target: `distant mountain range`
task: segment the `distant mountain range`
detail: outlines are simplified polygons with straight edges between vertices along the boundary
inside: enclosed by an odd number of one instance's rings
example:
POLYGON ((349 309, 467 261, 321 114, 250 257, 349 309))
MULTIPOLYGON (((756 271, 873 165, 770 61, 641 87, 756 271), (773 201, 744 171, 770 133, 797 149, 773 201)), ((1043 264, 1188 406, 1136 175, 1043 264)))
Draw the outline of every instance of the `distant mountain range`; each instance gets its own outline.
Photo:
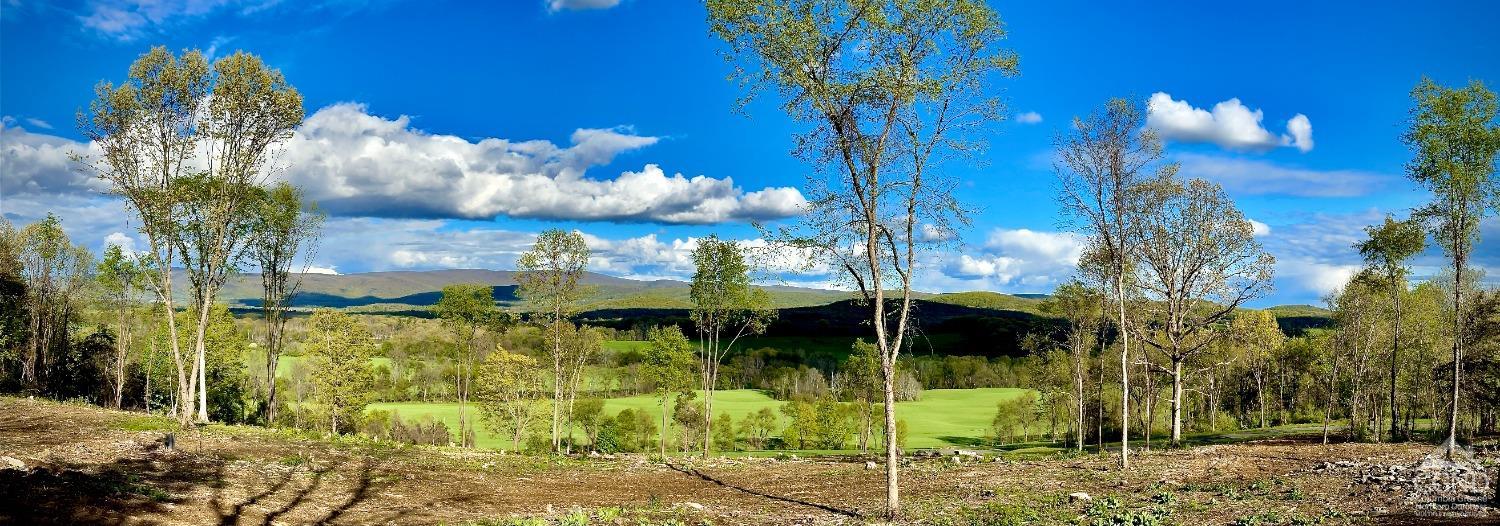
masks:
MULTIPOLYGON (((330 307, 356 311, 422 315, 439 300, 443 286, 458 283, 480 283, 492 286, 496 301, 506 307, 518 306, 514 271, 474 269, 377 272, 338 275, 303 274, 301 288, 291 303, 299 309, 330 307)), ((676 280, 635 280, 588 272, 581 281, 590 289, 580 309, 598 320, 637 317, 678 317, 691 307, 688 282, 676 280)), ((1012 321, 1041 318, 1040 305, 1048 296, 1044 294, 1008 294, 984 291, 948 293, 915 293, 923 318, 932 317, 932 322, 960 318, 1006 318, 1012 321)), ((783 311, 783 328, 797 316, 838 319, 857 325, 853 319, 846 320, 854 294, 846 291, 774 285, 764 287, 771 295, 773 306, 783 311)), ((220 300, 241 311, 258 309, 261 292, 259 274, 239 274, 231 277, 220 292, 220 300)), ((1270 308, 1288 334, 1328 325, 1328 310, 1306 305, 1287 305, 1270 308)), ((185 279, 177 290, 186 291, 185 279)))

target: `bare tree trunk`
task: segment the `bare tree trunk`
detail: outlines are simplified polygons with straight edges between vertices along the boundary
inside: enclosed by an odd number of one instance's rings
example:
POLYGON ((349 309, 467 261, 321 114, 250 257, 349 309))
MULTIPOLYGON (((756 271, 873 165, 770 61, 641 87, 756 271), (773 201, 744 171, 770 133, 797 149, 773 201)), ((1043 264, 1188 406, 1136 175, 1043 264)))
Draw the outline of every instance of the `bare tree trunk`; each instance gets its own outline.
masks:
POLYGON ((1171 404, 1172 416, 1172 421, 1170 442, 1172 446, 1177 446, 1181 445, 1181 422, 1183 383, 1182 358, 1175 356, 1172 359, 1173 392, 1171 404))
POLYGON ((1118 301, 1119 327, 1122 344, 1121 361, 1121 385, 1122 389, 1121 398, 1121 469, 1129 469, 1129 369, 1128 365, 1129 347, 1129 333, 1125 315, 1123 284, 1123 264, 1117 263, 1116 274, 1116 296, 1118 301))
POLYGON ((1390 366, 1390 435, 1392 441, 1398 440, 1399 432, 1399 414, 1397 397, 1398 358, 1400 345, 1402 312, 1401 307, 1401 294, 1407 284, 1403 282, 1398 282, 1394 291, 1393 304, 1394 308, 1393 333, 1390 366))
POLYGON ((1454 304, 1455 311, 1452 355, 1453 361, 1452 390, 1451 406, 1448 436, 1444 443, 1445 457, 1451 460, 1457 447, 1456 443, 1458 427, 1460 387, 1460 375, 1462 355, 1462 342, 1465 336, 1463 328, 1464 308, 1462 301, 1462 295, 1466 249, 1464 239, 1457 240, 1454 259, 1455 263, 1454 304))

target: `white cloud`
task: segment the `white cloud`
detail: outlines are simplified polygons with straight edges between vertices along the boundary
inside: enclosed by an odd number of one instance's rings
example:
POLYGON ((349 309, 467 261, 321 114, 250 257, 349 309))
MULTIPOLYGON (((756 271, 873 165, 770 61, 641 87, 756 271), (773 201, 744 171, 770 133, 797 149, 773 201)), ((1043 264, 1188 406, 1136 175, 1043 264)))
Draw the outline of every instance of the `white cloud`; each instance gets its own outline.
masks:
POLYGON ((799 214, 806 203, 799 190, 786 186, 746 192, 729 179, 666 173, 656 164, 647 164, 639 171, 625 171, 614 179, 595 179, 584 176, 585 169, 611 162, 616 155, 657 143, 657 137, 635 135, 629 128, 576 130, 566 148, 541 140, 514 142, 493 137, 472 141, 457 136, 429 134, 411 127, 408 116, 389 119, 369 114, 361 104, 335 104, 312 114, 286 146, 284 177, 307 190, 310 196, 333 213, 350 216, 488 218, 503 216, 522 218, 699 224, 783 218, 799 214))
POLYGON ((52 125, 46 121, 41 119, 32 117, 29 117, 25 119, 27 123, 35 127, 45 129, 53 129, 52 125))
MULTIPOLYGON (((490 219, 497 216, 561 220, 705 224, 777 219, 799 215, 807 203, 796 187, 771 187, 747 192, 728 178, 668 174, 654 163, 607 180, 588 177, 585 170, 612 162, 617 155, 657 143, 659 138, 638 135, 628 128, 575 130, 566 148, 544 140, 518 141, 490 138, 473 141, 455 136, 430 134, 411 127, 408 116, 389 119, 369 114, 360 104, 336 104, 313 113, 284 146, 275 175, 301 187, 331 214, 357 217, 490 219)), ((91 145, 0 123, 0 188, 6 195, 99 192, 108 188, 102 181, 84 175, 68 159, 68 152, 91 152, 91 145)))
POLYGON ((1037 124, 1043 121, 1042 115, 1034 111, 1023 112, 1015 116, 1015 122, 1022 124, 1037 124))
POLYGON ((1255 237, 1263 237, 1271 234, 1271 230, 1270 226, 1262 222, 1252 219, 1248 219, 1252 226, 1252 235, 1255 237))
POLYGON ((1277 136, 1262 126, 1263 112, 1257 108, 1253 110, 1243 105, 1239 99, 1233 98, 1215 104, 1211 111, 1195 107, 1184 100, 1178 101, 1165 92, 1156 92, 1149 98, 1146 126, 1159 132, 1165 139, 1189 142, 1211 142, 1227 149, 1264 151, 1280 146, 1293 146, 1304 152, 1311 150, 1313 144, 1310 120, 1303 114, 1297 114, 1287 122, 1288 134, 1277 136))
POLYGON ((1352 197, 1366 195, 1383 188, 1391 178, 1375 173, 1356 170, 1317 170, 1282 166, 1265 161, 1201 154, 1182 153, 1172 156, 1180 165, 1183 176, 1206 179, 1218 183, 1234 194, 1255 195, 1275 194, 1308 197, 1352 197))
POLYGON ((1299 113, 1290 119, 1287 123, 1287 136, 1283 136, 1284 143, 1294 147, 1304 153, 1310 151, 1314 146, 1314 142, 1312 138, 1312 127, 1308 118, 1304 115, 1299 113))
POLYGON ((0 194, 10 199, 23 194, 59 193, 94 193, 107 189, 103 182, 85 175, 73 165, 68 156, 70 152, 88 153, 89 145, 60 137, 31 132, 23 128, 10 125, 10 118, 0 122, 0 194))
POLYGON ((332 266, 319 266, 311 265, 302 270, 308 274, 316 274, 337 275, 341 274, 332 266))
POLYGON ((587 10, 606 9, 614 7, 620 4, 620 0, 547 0, 548 10, 554 12, 565 10, 587 10))
POLYGON ((1356 264, 1331 264, 1305 260, 1278 260, 1276 267, 1276 274, 1292 281, 1309 291, 1317 294, 1319 298, 1340 291, 1363 266, 1356 264))
MULTIPOLYGON (((296 15, 310 15, 315 19, 331 19, 340 14, 382 5, 389 2, 343 1, 325 1, 295 2, 280 0, 86 0, 76 17, 82 28, 100 36, 126 42, 171 34, 183 26, 211 17, 229 16, 242 18, 273 13, 283 22, 296 15)), ((208 54, 212 58, 212 48, 208 54)))
POLYGON ((84 27, 121 40, 132 40, 143 35, 151 29, 180 20, 204 16, 233 3, 228 0, 127 0, 123 1, 90 1, 85 8, 85 13, 78 17, 84 27))
POLYGON ((120 247, 121 251, 128 255, 133 255, 140 252, 137 246, 134 238, 122 232, 115 231, 104 237, 103 247, 107 247, 112 245, 120 247))
POLYGON ((992 230, 985 243, 974 253, 960 253, 954 260, 951 253, 935 255, 934 260, 924 265, 941 271, 941 276, 928 276, 925 284, 939 290, 999 289, 1014 292, 1029 292, 1048 291, 1074 274, 1085 244, 1083 237, 1073 233, 999 228, 992 230))

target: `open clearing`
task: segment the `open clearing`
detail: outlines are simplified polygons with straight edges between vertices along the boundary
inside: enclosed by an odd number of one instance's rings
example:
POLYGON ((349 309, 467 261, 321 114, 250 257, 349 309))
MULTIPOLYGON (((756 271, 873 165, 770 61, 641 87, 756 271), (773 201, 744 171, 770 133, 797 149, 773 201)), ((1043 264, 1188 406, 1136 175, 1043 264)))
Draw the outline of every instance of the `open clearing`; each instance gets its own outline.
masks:
MULTIPOLYGON (((85 406, 9 398, 0 399, 0 452, 25 464, 24 469, 0 469, 0 524, 429 524, 498 523, 515 517, 563 518, 593 516, 593 523, 861 524, 879 510, 883 493, 881 470, 867 470, 862 459, 779 460, 769 459, 714 459, 667 467, 637 455, 606 459, 539 458, 453 448, 396 446, 359 439, 328 440, 249 427, 218 426, 182 433, 173 451, 159 446, 167 424, 161 419, 85 406)), ((1110 458, 1098 456, 958 464, 950 458, 915 459, 904 473, 903 489, 913 521, 934 524, 953 523, 977 507, 1024 509, 1035 523, 1092 523, 1088 505, 1067 499, 1069 493, 1085 491, 1094 497, 1094 510, 1151 511, 1176 524, 1380 523, 1471 524, 1459 520, 1419 519, 1400 489, 1362 483, 1359 470, 1338 468, 1341 462, 1372 466, 1412 465, 1432 449, 1424 445, 1343 444, 1324 446, 1303 440, 1283 439, 1140 454, 1134 471, 1123 477, 1110 458)))

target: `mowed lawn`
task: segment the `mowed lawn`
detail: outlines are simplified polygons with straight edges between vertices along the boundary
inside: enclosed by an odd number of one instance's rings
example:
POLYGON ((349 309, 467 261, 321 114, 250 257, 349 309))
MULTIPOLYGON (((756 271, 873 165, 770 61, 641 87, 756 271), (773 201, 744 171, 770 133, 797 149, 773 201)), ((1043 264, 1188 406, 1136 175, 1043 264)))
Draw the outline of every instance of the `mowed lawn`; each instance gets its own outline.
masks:
MULTIPOLYGON (((924 391, 919 401, 897 402, 898 418, 905 420, 908 426, 907 448, 932 448, 959 445, 970 445, 985 438, 998 402, 1016 397, 1028 390, 1017 388, 985 388, 981 389, 944 389, 924 391)), ((753 412, 769 406, 776 415, 781 427, 787 422, 778 409, 786 402, 778 401, 757 390, 716 391, 714 399, 714 414, 719 415, 727 412, 736 422, 753 412)), ((458 419, 458 403, 443 403, 402 402, 370 404, 369 409, 397 412, 404 420, 428 416, 441 420, 456 432, 458 419)), ((646 410, 659 423, 661 408, 659 399, 649 395, 606 399, 604 412, 612 416, 625 409, 646 410)), ((510 440, 494 435, 481 422, 476 427, 477 440, 480 447, 511 449, 510 440)))

